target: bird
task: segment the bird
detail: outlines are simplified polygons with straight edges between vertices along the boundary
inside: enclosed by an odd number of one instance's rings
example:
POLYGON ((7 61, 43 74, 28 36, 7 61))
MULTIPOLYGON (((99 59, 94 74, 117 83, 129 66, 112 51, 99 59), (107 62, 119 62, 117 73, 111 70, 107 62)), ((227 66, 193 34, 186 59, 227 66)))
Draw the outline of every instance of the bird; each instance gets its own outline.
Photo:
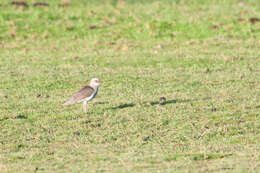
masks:
POLYGON ((96 96, 98 92, 98 88, 101 82, 98 78, 92 78, 89 85, 83 87, 73 95, 72 96, 72 97, 63 104, 62 105, 62 106, 66 106, 71 105, 77 103, 83 102, 83 109, 86 114, 87 110, 87 106, 86 108, 87 103, 91 100, 96 96))

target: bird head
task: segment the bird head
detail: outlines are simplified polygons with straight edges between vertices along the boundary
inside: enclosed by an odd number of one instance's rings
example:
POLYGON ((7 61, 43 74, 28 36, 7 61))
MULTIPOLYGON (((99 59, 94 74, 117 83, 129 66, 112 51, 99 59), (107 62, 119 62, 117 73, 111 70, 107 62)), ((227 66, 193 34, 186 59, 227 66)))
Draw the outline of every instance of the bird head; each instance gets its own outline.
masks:
POLYGON ((92 78, 90 82, 90 86, 98 87, 100 85, 101 81, 97 78, 92 78))

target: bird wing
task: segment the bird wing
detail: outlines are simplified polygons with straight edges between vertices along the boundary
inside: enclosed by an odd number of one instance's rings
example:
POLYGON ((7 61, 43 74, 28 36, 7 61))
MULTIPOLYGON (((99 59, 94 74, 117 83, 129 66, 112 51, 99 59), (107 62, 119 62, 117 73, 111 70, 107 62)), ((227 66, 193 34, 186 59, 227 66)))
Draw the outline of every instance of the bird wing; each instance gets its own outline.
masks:
POLYGON ((71 97, 68 101, 63 104, 63 106, 65 106, 70 105, 75 103, 80 102, 94 94, 95 90, 95 89, 89 86, 86 86, 82 88, 71 97))

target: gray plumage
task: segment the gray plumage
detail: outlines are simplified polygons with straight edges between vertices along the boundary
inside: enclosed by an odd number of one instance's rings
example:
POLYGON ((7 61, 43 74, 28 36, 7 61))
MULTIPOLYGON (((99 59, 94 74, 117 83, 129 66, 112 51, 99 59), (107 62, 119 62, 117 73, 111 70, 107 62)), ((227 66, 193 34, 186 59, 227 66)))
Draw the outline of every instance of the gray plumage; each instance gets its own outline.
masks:
POLYGON ((98 87, 100 83, 100 80, 97 78, 93 78, 90 83, 91 84, 82 88, 72 96, 69 100, 65 102, 62 106, 66 106, 81 102, 83 102, 83 107, 85 113, 86 111, 86 106, 87 102, 91 100, 97 95, 98 91, 98 87))
POLYGON ((89 99, 88 101, 94 98, 94 94, 95 96, 97 92, 97 89, 95 92, 95 89, 89 86, 86 86, 84 87, 74 94, 68 101, 63 104, 63 106, 65 106, 81 102, 87 99, 88 97, 89 99))

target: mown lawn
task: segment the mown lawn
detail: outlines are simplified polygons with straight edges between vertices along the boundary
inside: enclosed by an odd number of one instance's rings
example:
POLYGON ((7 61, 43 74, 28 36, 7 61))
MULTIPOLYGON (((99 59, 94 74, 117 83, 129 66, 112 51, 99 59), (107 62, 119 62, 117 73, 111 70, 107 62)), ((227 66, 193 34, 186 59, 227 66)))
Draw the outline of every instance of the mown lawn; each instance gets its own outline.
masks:
POLYGON ((10 0, 1 0, 0 6, 0 172, 249 172, 256 173, 260 171, 260 21, 260 0, 214 0, 136 1, 132 0, 90 1, 81 0, 73 1, 45 0, 46 4, 36 5, 37 0, 28 0, 24 3, 16 3, 10 0), (65 107, 60 106, 76 91, 87 84, 92 77, 99 77, 102 82, 97 98, 88 104, 88 114, 83 113, 81 104, 65 107), (166 101, 160 105, 160 97, 165 97, 166 101))

